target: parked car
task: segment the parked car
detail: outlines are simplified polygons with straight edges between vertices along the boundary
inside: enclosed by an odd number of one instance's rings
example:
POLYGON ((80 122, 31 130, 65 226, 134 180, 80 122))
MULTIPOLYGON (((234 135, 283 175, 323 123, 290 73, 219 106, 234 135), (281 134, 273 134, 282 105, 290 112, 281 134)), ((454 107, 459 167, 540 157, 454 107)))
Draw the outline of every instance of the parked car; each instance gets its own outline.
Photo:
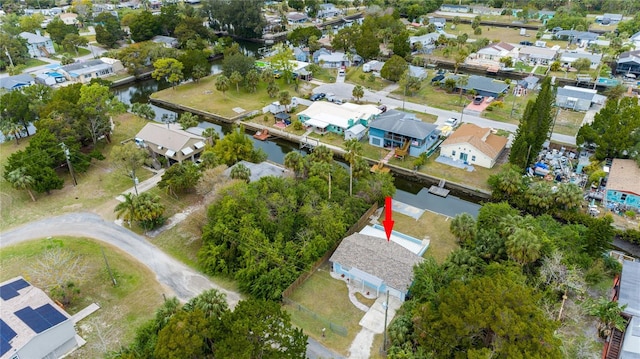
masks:
POLYGON ((453 128, 455 128, 458 124, 459 126, 459 119, 455 118, 450 118, 446 120, 444 124, 453 128))
POLYGON ((339 69, 338 74, 338 76, 345 76, 346 70, 345 66, 343 66, 339 69))
POLYGON ((310 100, 313 101, 318 101, 326 97, 326 94, 324 93, 315 93, 311 95, 310 100))
POLYGON ((473 104, 476 105, 481 105, 483 102, 485 97, 478 95, 474 97, 473 104))
POLYGON ((387 106, 385 105, 380 105, 376 107, 380 110, 381 110, 381 113, 385 113, 387 110, 387 106))
POLYGON ((533 46, 534 44, 532 42, 528 41, 522 41, 518 44, 526 46, 533 46))

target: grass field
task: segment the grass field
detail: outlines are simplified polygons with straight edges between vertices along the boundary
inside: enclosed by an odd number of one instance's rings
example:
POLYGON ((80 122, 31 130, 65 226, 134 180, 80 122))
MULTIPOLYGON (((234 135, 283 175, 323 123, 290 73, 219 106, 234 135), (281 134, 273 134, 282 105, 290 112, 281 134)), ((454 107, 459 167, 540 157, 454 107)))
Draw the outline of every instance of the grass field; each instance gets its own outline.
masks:
POLYGON ((316 319, 311 315, 302 310, 297 309, 295 305, 288 304, 284 307, 291 316, 293 324, 303 329, 306 334, 328 347, 341 354, 346 355, 349 347, 356 335, 361 329, 359 322, 365 313, 356 308, 349 300, 346 284, 342 281, 332 278, 329 273, 329 266, 323 266, 298 288, 293 294, 290 299, 311 310, 319 316, 336 324, 347 328, 348 334, 345 338, 327 329, 323 339, 321 330, 327 326, 324 322, 316 319))
POLYGON ((459 247, 454 237, 449 230, 450 222, 451 218, 433 212, 425 211, 423 215, 417 220, 411 217, 398 213, 394 213, 394 218, 395 222, 394 229, 398 231, 416 238, 421 239, 429 237, 430 243, 429 247, 423 256, 430 256, 434 257, 438 263, 443 263, 447 256, 454 250, 459 247))
POLYGON ((94 302, 102 308, 79 323, 77 327, 79 334, 87 341, 86 345, 73 353, 70 358, 94 358, 103 357, 106 351, 116 349, 132 340, 137 327, 152 316, 163 300, 161 287, 155 279, 155 275, 146 267, 128 255, 111 246, 93 240, 78 238, 61 237, 31 241, 4 248, 0 253, 0 262, 2 269, 0 273, 0 282, 21 275, 34 285, 43 289, 51 287, 57 280, 73 280, 80 292, 65 310, 72 315, 94 302), (113 287, 104 262, 102 248, 117 282, 117 286, 113 287), (79 264, 76 271, 71 271, 64 258, 77 259, 79 264))
POLYGON ((345 80, 350 83, 352 83, 355 85, 360 85, 365 88, 375 91, 379 91, 383 89, 387 86, 393 84, 393 82, 384 79, 380 77, 374 77, 374 81, 370 81, 372 73, 366 73, 362 71, 362 67, 358 66, 359 67, 351 68, 347 71, 345 80), (364 79, 362 78, 364 75, 364 79))
MULTIPOLYGON (((93 160, 92 164, 87 172, 77 174, 78 186, 73 186, 69 172, 62 168, 59 173, 65 181, 65 186, 60 190, 55 190, 48 194, 36 194, 37 203, 33 203, 26 191, 20 191, 13 189, 9 183, 3 179, 0 183, 0 232, 17 225, 45 217, 69 212, 84 211, 91 211, 103 215, 107 219, 114 218, 113 209, 117 203, 115 197, 123 191, 133 186, 131 179, 114 169, 110 163, 108 153, 114 144, 119 144, 122 140, 133 137, 147 122, 130 114, 124 114, 113 119, 116 126, 111 144, 101 145, 101 151, 108 158, 102 161, 93 160)), ((0 172, 3 172, 8 158, 13 152, 25 149, 28 144, 28 140, 22 140, 18 146, 14 141, 0 144, 0 172)), ((149 171, 141 170, 138 175, 140 181, 152 176, 149 171)))
MULTIPOLYGON (((151 98, 167 101, 177 104, 194 108, 211 113, 227 117, 234 117, 240 114, 232 110, 235 108, 241 108, 246 111, 251 111, 261 109, 271 103, 279 99, 269 97, 266 91, 266 84, 261 81, 255 93, 250 93, 242 87, 238 93, 234 86, 224 93, 216 90, 215 83, 217 76, 210 76, 200 80, 198 83, 193 82, 166 89, 152 94, 151 98)), ((285 78, 275 80, 281 91, 289 91, 291 96, 296 96, 303 97, 311 92, 310 84, 306 83, 300 85, 296 92, 294 83, 287 84, 285 78)))

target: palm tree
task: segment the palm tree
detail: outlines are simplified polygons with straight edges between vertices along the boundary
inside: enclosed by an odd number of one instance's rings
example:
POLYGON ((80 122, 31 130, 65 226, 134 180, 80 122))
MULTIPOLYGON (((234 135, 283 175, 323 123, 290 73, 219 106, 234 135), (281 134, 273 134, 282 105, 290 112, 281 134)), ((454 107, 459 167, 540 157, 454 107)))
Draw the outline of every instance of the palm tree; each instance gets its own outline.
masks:
POLYGON ((505 242, 507 253, 513 260, 522 266, 532 263, 539 259, 541 254, 542 243, 538 237, 530 231, 521 228, 517 228, 514 233, 509 236, 505 242))
POLYGON ((326 177, 328 181, 328 199, 331 200, 331 191, 332 177, 331 173, 332 169, 332 164, 328 162, 313 162, 310 169, 310 174, 321 177, 326 177))
POLYGON ((280 105, 286 106, 285 107, 286 111, 289 112, 289 110, 288 106, 292 103, 292 99, 290 93, 287 91, 281 91, 279 95, 279 99, 280 105))
POLYGON ((35 182, 35 179, 27 173, 25 167, 20 167, 8 173, 8 180, 14 188, 21 190, 26 190, 30 196, 33 202, 37 201, 36 200, 31 189, 35 182))
POLYGON ((582 202, 583 198, 583 194, 581 189, 576 184, 570 183, 562 183, 558 185, 557 190, 555 194, 555 202, 559 205, 565 210, 574 210, 580 207, 580 203, 582 202))
POLYGON ((238 94, 239 92, 239 85, 241 81, 242 83, 243 78, 239 71, 233 71, 229 78, 230 83, 235 84, 237 92, 238 94))
POLYGON ((146 192, 144 192, 135 198, 135 219, 140 222, 144 229, 147 230, 151 229, 159 225, 164 221, 163 216, 165 208, 160 201, 160 197, 146 192))
POLYGON ((229 309, 226 300, 226 296, 217 290, 215 289, 210 289, 195 297, 188 302, 183 306, 183 310, 188 311, 201 310, 206 318, 218 318, 229 309))
POLYGON ((331 163, 333 160, 333 153, 327 146, 321 145, 317 147, 313 150, 313 151, 309 157, 310 161, 315 162, 320 162, 331 163))
POLYGON ((216 128, 206 128, 202 133, 202 134, 206 139, 207 143, 211 146, 214 146, 216 142, 220 139, 220 137, 218 133, 215 129, 216 128))
POLYGON ((243 164, 242 163, 238 163, 231 169, 230 176, 233 179, 239 179, 248 182, 250 181, 251 172, 250 169, 243 164))
POLYGON ((230 83, 229 78, 223 75, 220 75, 217 79, 215 85, 216 89, 224 94, 229 89, 230 83))
POLYGON ((360 102, 360 100, 364 95, 364 88, 360 85, 356 85, 353 89, 352 92, 352 96, 357 100, 355 101, 360 102))
POLYGON ((459 104, 461 103, 462 95, 464 87, 468 84, 468 77, 464 76, 459 76, 456 81, 456 85, 459 89, 459 104))
POLYGON ((604 338, 608 337, 610 335, 613 328, 623 331, 626 325, 626 320, 621 316, 621 312, 626 308, 626 304, 621 307, 619 306, 618 302, 610 301, 606 298, 603 297, 594 302, 589 303, 588 311, 590 315, 597 317, 599 321, 598 327, 600 336, 604 338))
POLYGON ((353 169, 356 159, 362 151, 363 147, 361 143, 356 138, 352 138, 344 143, 344 147, 347 152, 344 154, 344 158, 348 161, 350 165, 349 170, 350 168, 349 175, 350 175, 349 192, 350 196, 352 196, 353 184, 353 169))
POLYGON ((303 155, 295 151, 287 153, 284 158, 284 163, 285 167, 291 169, 294 173, 297 178, 301 178, 305 176, 304 175, 306 165, 306 161, 303 155))
POLYGON ((456 216, 452 221, 450 225, 450 232, 457 238, 459 243, 463 243, 471 241, 475 238, 476 230, 476 223, 474 218, 470 214, 466 213, 461 214, 456 216))
POLYGON ((115 208, 114 211, 116 214, 116 218, 119 219, 121 218, 131 226, 132 221, 136 220, 136 206, 135 199, 136 201, 136 196, 130 193, 126 193, 124 196, 124 201, 119 203, 115 208))

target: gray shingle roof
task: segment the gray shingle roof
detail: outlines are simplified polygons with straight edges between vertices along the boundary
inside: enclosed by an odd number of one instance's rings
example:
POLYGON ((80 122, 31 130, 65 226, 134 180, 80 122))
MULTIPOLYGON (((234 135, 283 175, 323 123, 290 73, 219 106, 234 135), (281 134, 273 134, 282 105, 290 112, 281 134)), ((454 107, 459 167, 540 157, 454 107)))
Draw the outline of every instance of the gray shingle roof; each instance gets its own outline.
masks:
POLYGON ((395 289, 406 290, 411 284, 413 280, 413 269, 414 265, 421 263, 423 258, 413 253, 395 242, 371 236, 355 233, 343 239, 340 245, 333 254, 330 259, 331 262, 338 263, 345 267, 356 268, 367 273, 375 276, 385 281, 387 285, 395 289))
MULTIPOLYGON (((498 94, 506 91, 509 87, 506 83, 502 82, 496 82, 491 78, 486 77, 482 76, 472 75, 468 77, 467 84, 462 88, 466 91, 473 90, 480 91, 484 91, 498 94)), ((447 78, 452 78, 457 81, 459 75, 451 75, 440 81, 441 83, 445 82, 447 78)))
POLYGON ((627 307, 624 312, 635 316, 640 315, 640 262, 624 261, 622 270, 618 301, 621 306, 626 304, 627 307))
POLYGON ((34 78, 28 74, 20 74, 18 75, 0 78, 0 87, 10 90, 17 86, 23 86, 30 83, 34 82, 34 78))
POLYGON ((433 124, 424 123, 416 118, 415 115, 396 110, 390 110, 380 115, 376 120, 370 122, 369 127, 405 136, 421 139, 428 137, 436 128, 437 126, 433 124))
POLYGON ((28 32, 23 32, 19 34, 19 36, 25 39, 26 39, 29 44, 37 44, 44 43, 50 40, 49 38, 36 34, 28 32))
POLYGON ((557 96, 563 96, 581 99, 592 101, 594 97, 593 93, 579 91, 571 89, 563 88, 558 88, 557 91, 557 96))

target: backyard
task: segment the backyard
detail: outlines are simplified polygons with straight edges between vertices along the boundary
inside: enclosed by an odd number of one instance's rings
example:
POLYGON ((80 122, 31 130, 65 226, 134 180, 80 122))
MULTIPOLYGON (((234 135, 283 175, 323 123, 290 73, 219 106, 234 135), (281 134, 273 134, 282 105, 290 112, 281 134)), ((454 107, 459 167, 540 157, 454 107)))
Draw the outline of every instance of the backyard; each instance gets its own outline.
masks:
POLYGON ((431 256, 440 264, 444 262, 447 257, 451 252, 459 247, 454 236, 449 231, 450 222, 451 218, 434 212, 425 211, 419 219, 415 219, 409 216, 394 212, 393 216, 395 223, 394 230, 411 236, 418 239, 428 237, 431 243, 423 256, 427 257, 431 256))
POLYGON ((123 344, 132 340, 135 334, 135 329, 152 316, 163 300, 163 290, 149 269, 125 253, 109 245, 84 238, 58 237, 31 241, 3 248, 0 254, 0 282, 20 275, 35 286, 45 289, 57 281, 64 279, 72 280, 80 291, 65 309, 72 315, 94 302, 102 308, 78 324, 77 329, 80 336, 87 340, 87 344, 70 355, 71 358, 94 358, 103 357, 107 351, 116 350, 123 344), (118 285, 113 286, 105 266, 103 251, 118 285), (76 269, 67 266, 71 261, 64 262, 67 257, 78 261, 79 265, 76 269))
POLYGON ((357 67, 351 68, 347 71, 345 80, 350 83, 356 85, 360 85, 364 88, 369 89, 373 91, 379 91, 390 85, 394 83, 384 79, 378 76, 373 75, 373 73, 366 73, 363 71, 361 65, 357 67))
MULTIPOLYGON (((267 85, 263 82, 259 82, 256 93, 249 93, 245 88, 241 87, 239 92, 233 85, 224 93, 217 90, 215 84, 217 76, 208 76, 197 82, 191 82, 157 92, 151 95, 151 99, 157 99, 230 118, 235 117, 244 112, 261 109, 274 101, 278 101, 277 97, 273 98, 268 95, 266 89, 267 85)), ((301 81, 297 92, 294 83, 287 84, 285 79, 275 79, 280 91, 288 91, 292 97, 295 96, 304 97, 310 93, 313 85, 305 81, 301 81)))

